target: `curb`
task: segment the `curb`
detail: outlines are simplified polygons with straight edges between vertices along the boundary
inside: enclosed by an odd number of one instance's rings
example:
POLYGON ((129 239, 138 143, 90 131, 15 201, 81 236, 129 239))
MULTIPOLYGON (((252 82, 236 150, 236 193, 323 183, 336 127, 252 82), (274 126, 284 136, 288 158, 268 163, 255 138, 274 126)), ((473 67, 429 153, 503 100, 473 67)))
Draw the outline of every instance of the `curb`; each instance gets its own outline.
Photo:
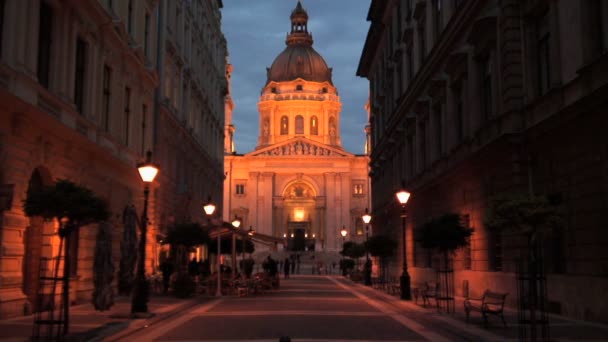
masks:
POLYGON ((142 319, 132 318, 127 321, 104 328, 99 330, 87 339, 82 341, 102 341, 106 340, 111 341, 117 341, 123 339, 123 338, 160 321, 177 314, 182 311, 200 304, 209 299, 206 297, 195 297, 184 302, 170 305, 170 309, 165 310, 161 313, 152 315, 151 317, 142 319))

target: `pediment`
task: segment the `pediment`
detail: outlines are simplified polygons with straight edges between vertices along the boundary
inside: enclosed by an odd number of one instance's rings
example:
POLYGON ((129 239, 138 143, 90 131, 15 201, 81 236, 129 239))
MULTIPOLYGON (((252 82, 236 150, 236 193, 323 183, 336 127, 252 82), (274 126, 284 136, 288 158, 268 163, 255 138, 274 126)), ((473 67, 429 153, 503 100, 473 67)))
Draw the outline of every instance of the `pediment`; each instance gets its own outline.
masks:
POLYGON ((352 157, 354 155, 337 148, 319 143, 303 138, 296 138, 287 141, 271 145, 255 151, 246 154, 246 156, 261 157, 352 157))

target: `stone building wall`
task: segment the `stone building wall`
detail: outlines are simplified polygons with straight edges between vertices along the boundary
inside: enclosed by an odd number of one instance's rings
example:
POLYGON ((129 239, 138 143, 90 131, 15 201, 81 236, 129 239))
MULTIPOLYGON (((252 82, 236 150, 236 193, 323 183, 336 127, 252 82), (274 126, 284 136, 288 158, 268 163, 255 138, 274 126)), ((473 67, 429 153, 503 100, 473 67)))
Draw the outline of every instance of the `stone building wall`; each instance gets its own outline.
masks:
MULTIPOLYGON (((608 192, 605 188, 606 120, 601 113, 608 93, 607 26, 608 5, 601 1, 576 2, 566 1, 432 1, 372 1, 368 19, 372 22, 357 74, 370 80, 371 169, 374 219, 385 223, 383 233, 396 237, 403 246, 398 206, 393 196, 403 179, 412 195, 408 204, 407 249, 413 283, 433 279, 437 256, 416 245, 416 232, 430 218, 449 212, 467 215, 474 232, 469 250, 459 250, 454 260, 456 295, 479 295, 487 288, 509 292, 508 302, 516 304, 515 260, 523 254, 525 239, 518 235, 490 233, 484 226, 483 220, 490 197, 508 192, 531 193, 547 197, 565 212, 566 225, 544 237, 544 259, 548 272, 549 307, 551 311, 583 319, 608 321, 608 310, 604 304, 593 301, 607 281, 605 260, 606 238, 601 222, 608 192), (581 295, 581 286, 591 289, 581 295)), ((401 254, 391 262, 391 274, 400 275, 401 254)))

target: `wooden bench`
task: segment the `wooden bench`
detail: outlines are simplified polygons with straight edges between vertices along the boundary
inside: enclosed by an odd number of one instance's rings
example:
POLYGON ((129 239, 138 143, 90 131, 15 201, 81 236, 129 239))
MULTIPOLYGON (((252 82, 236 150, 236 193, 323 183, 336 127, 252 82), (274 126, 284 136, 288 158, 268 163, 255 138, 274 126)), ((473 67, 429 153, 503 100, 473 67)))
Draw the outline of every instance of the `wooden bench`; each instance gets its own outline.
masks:
POLYGON ((492 314, 493 315, 500 316, 505 327, 506 327, 506 324, 503 313, 505 300, 508 293, 499 293, 488 290, 486 290, 481 298, 473 299, 468 297, 464 302, 464 306, 467 322, 471 311, 481 312, 484 320, 484 326, 487 327, 488 315, 492 314))

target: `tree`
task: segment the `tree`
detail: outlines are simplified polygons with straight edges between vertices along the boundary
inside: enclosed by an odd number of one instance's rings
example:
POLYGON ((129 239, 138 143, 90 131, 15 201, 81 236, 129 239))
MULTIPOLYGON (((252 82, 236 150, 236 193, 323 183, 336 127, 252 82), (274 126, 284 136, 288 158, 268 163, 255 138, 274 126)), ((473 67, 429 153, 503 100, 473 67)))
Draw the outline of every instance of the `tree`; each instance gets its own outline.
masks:
POLYGON ((473 231, 471 228, 463 226, 460 219, 460 215, 453 213, 449 213, 441 216, 428 222, 424 225, 421 234, 420 241, 423 248, 437 248, 444 256, 447 268, 448 253, 453 253, 459 248, 467 246, 469 242, 468 239, 471 235, 473 231))
POLYGON ((353 259, 357 259, 365 255, 365 248, 364 244, 359 244, 355 242, 349 241, 344 243, 342 251, 340 253, 345 256, 353 259))
POLYGON ((63 292, 62 296, 63 320, 63 335, 67 334, 69 327, 69 302, 70 246, 72 233, 81 227, 93 223, 108 220, 109 213, 106 201, 96 195, 86 187, 80 186, 68 180, 59 180, 53 185, 37 190, 28 190, 23 206, 26 215, 30 217, 39 216, 49 220, 54 219, 61 223, 58 233, 60 238, 60 253, 62 248, 64 254, 63 263, 63 292))
POLYGON ((463 226, 460 219, 460 215, 453 213, 447 213, 424 224, 421 234, 420 241, 424 248, 436 249, 443 255, 444 265, 443 270, 440 266, 437 270, 438 279, 440 286, 440 294, 436 298, 439 308, 439 300, 445 302, 447 312, 451 312, 454 310, 453 293, 453 277, 453 271, 450 266, 449 261, 449 254, 454 253, 457 249, 468 245, 469 241, 468 239, 474 231, 468 227, 463 226))
POLYGON ((393 256, 399 244, 393 239, 387 236, 381 235, 375 235, 371 237, 370 236, 365 245, 367 249, 371 255, 380 259, 380 265, 384 276, 387 276, 386 271, 386 263, 388 258, 393 256))
MULTIPOLYGON (((523 294, 519 294, 519 303, 518 308, 520 317, 526 317, 525 321, 530 325, 530 337, 532 341, 536 341, 537 329, 537 324, 547 324, 545 319, 538 320, 537 314, 546 315, 546 293, 541 289, 546 287, 541 248, 539 235, 549 230, 564 225, 562 214, 558 208, 558 201, 552 201, 547 197, 513 193, 511 194, 504 194, 491 199, 488 209, 484 218, 484 223, 489 230, 499 232, 509 232, 523 234, 528 238, 528 257, 526 263, 520 262, 518 269, 518 287, 526 289, 523 294)), ((541 329, 544 338, 544 329, 541 329)))

